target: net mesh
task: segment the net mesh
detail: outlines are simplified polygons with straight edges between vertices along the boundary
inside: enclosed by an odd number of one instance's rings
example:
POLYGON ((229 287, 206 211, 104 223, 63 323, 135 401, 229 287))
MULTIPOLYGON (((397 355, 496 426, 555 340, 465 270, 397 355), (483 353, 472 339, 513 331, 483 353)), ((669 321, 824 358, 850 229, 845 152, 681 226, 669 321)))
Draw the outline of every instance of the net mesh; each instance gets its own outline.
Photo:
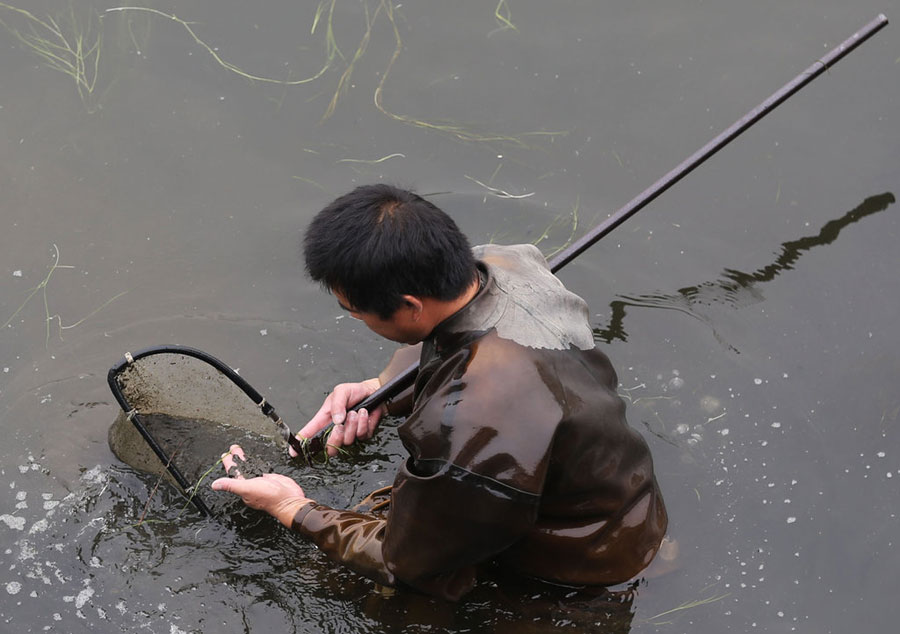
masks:
POLYGON ((221 514, 230 503, 230 496, 211 491, 208 486, 199 486, 223 474, 219 462, 222 454, 234 443, 240 444, 252 459, 239 467, 246 476, 268 472, 274 465, 285 462, 286 443, 277 425, 260 407, 261 397, 229 368, 209 355, 195 351, 190 354, 171 350, 126 355, 126 361, 110 370, 109 383, 123 410, 109 430, 109 446, 119 459, 134 468, 163 478, 186 494, 198 509, 207 514, 221 514))

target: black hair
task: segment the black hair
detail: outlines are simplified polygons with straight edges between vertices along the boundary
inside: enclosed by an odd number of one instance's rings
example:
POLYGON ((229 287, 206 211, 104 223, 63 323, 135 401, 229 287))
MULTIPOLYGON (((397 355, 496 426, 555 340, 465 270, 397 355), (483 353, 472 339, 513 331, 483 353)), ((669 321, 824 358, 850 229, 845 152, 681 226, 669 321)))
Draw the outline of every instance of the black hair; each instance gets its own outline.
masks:
POLYGON ((375 313, 382 319, 389 319, 403 303, 402 296, 407 294, 447 301, 461 296, 476 277, 476 265, 468 240, 449 216, 430 202, 410 191, 385 184, 374 184, 359 187, 335 200, 316 215, 307 229, 303 241, 306 270, 310 277, 327 288, 340 291, 355 310, 375 313))

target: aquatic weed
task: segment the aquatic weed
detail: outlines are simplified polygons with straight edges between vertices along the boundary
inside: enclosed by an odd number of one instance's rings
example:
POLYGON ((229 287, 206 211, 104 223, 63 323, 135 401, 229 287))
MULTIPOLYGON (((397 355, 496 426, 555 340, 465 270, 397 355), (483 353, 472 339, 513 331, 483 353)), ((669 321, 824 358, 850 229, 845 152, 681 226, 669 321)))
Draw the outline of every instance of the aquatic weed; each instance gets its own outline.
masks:
POLYGON ((40 291, 42 294, 46 325, 46 333, 45 346, 49 346, 51 330, 51 322, 56 320, 58 324, 59 336, 62 342, 62 331, 74 328, 83 323, 114 301, 129 291, 123 291, 113 296, 80 320, 68 325, 63 325, 61 316, 57 314, 50 314, 49 301, 47 294, 47 287, 54 272, 58 269, 75 269, 74 265, 60 265, 60 252, 57 245, 53 243, 54 253, 54 260, 46 276, 39 284, 32 288, 25 299, 4 324, 3 328, 9 327, 14 319, 26 306, 35 295, 40 291))
POLYGON ((104 13, 137 11, 138 12, 145 12, 168 19, 182 26, 189 34, 195 42, 207 51, 220 66, 244 78, 257 82, 270 83, 291 86, 299 85, 311 82, 320 77, 327 71, 333 60, 334 55, 338 53, 337 49, 332 47, 328 44, 328 56, 324 65, 318 72, 311 76, 303 79, 291 80, 273 78, 249 73, 222 58, 215 49, 199 37, 192 27, 196 22, 189 22, 178 17, 153 8, 131 6, 127 7, 116 7, 108 9, 104 13))
POLYGON ((730 596, 730 592, 725 594, 717 595, 685 602, 680 605, 642 620, 652 625, 664 625, 674 623, 671 620, 663 621, 658 620, 662 617, 669 616, 681 612, 720 601, 730 596))
POLYGON ((0 2, 0 8, 23 19, 27 28, 20 29, 0 17, 0 24, 28 48, 44 60, 47 66, 69 76, 74 80, 79 96, 90 113, 100 107, 93 98, 99 74, 100 55, 102 43, 102 30, 99 15, 91 9, 88 17, 83 20, 78 18, 71 3, 68 11, 55 16, 48 15, 43 19, 24 9, 0 2))

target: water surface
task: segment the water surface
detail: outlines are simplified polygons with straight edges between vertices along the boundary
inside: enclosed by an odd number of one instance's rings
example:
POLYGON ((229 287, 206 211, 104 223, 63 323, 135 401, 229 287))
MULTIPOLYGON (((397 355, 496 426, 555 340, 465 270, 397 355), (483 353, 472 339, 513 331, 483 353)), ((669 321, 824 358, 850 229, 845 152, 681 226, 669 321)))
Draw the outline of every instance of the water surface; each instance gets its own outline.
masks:
MULTIPOLYGON (((476 631, 793 632, 893 631, 900 616, 895 597, 900 472, 898 441, 900 346, 893 323, 900 309, 897 286, 900 47, 892 25, 560 273, 566 285, 589 300, 596 337, 617 367, 630 422, 650 441, 680 553, 678 568, 618 597, 559 597, 554 591, 489 579, 457 607, 401 592, 388 598, 267 520, 248 512, 225 524, 200 518, 177 494, 115 459, 105 440, 118 409, 106 386, 106 370, 127 351, 170 342, 204 349, 236 367, 297 428, 312 414, 332 384, 377 373, 393 347, 343 315, 334 301, 302 276, 297 237, 318 208, 356 184, 384 180, 414 187, 448 209, 475 243, 535 241, 548 254, 612 212, 881 11, 897 19, 896 1, 631 2, 415 2, 341 1, 314 3, 204 0, 109 12, 113 2, 28 0, 19 11, 1 5, 0 192, 3 237, 0 258, 0 471, 7 485, 0 487, 0 630, 83 632, 395 632, 476 631), (50 16, 69 43, 102 41, 98 63, 88 54, 82 79, 49 65, 34 34, 54 44, 50 16)), ((388 425, 371 444, 305 477, 302 485, 324 504, 350 505, 389 480, 402 451, 388 425)))

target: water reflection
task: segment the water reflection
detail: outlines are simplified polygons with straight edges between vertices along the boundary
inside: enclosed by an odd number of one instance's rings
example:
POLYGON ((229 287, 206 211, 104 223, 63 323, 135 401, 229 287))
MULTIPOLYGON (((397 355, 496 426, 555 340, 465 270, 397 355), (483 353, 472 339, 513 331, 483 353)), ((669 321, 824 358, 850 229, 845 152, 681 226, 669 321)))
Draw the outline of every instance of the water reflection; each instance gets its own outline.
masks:
POLYGON ((628 334, 624 325, 627 307, 641 307, 674 310, 690 315, 709 326, 717 340, 733 352, 739 353, 736 347, 724 340, 705 311, 708 307, 721 306, 737 309, 765 300, 759 285, 771 281, 783 272, 791 269, 804 253, 815 247, 832 244, 844 228, 866 217, 882 211, 895 202, 893 193, 888 192, 865 199, 862 203, 839 218, 827 222, 817 234, 782 243, 781 251, 772 263, 753 272, 749 273, 727 268, 719 279, 679 289, 673 293, 665 294, 661 293, 631 296, 624 295, 610 303, 611 315, 609 322, 605 327, 594 327, 594 339, 608 343, 614 340, 628 341, 628 334))
POLYGON ((497 575, 492 578, 489 571, 487 580, 480 582, 463 604, 458 606, 412 593, 402 593, 392 596, 370 592, 362 604, 362 613, 378 622, 383 631, 473 631, 506 634, 526 634, 565 631, 600 631, 612 634, 626 634, 630 632, 634 616, 634 602, 639 593, 638 583, 620 591, 590 590, 556 587, 538 581, 497 575))

